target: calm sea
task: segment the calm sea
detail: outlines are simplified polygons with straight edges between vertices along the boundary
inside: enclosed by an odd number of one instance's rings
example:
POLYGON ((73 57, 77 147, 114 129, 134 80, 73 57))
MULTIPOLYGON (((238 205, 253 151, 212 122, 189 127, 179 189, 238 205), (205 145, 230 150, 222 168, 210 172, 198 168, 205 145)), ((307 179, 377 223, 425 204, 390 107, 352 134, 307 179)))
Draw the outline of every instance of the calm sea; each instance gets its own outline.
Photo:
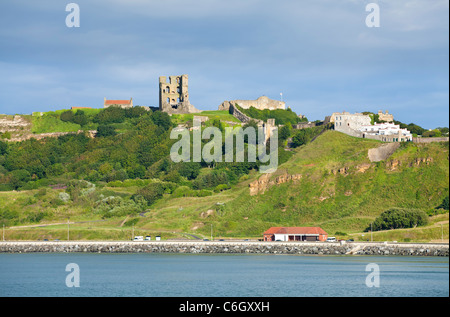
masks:
POLYGON ((123 254, 31 253, 29 254, 0 254, 0 297, 29 297, 34 296, 57 297, 112 297, 275 297, 346 297, 350 296, 379 297, 445 297, 449 296, 449 258, 431 257, 321 256, 266 255, 182 254, 123 254), (78 280, 79 287, 67 287, 78 280), (374 285, 377 280, 378 286, 374 285))

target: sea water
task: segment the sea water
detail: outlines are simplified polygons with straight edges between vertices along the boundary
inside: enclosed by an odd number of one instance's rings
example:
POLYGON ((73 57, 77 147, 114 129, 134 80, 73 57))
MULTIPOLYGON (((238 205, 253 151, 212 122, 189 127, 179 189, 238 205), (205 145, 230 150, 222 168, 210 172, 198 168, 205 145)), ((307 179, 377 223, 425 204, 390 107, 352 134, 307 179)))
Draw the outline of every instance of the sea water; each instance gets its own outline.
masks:
POLYGON ((117 254, 107 253, 96 254, 88 253, 34 253, 16 254, 2 253, 0 257, 0 297, 73 297, 223 297, 368 297, 449 297, 449 257, 353 256, 244 255, 218 254, 176 254, 154 253, 117 254))

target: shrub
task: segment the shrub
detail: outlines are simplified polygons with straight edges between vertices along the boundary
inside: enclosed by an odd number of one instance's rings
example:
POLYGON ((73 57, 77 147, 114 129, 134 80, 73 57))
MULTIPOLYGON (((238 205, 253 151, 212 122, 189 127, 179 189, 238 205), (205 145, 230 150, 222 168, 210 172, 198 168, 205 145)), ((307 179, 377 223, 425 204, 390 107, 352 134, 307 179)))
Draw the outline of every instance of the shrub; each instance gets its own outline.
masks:
POLYGON ((73 122, 74 116, 74 114, 72 110, 68 110, 61 113, 60 118, 61 121, 68 122, 73 122))
POLYGON ((117 135, 113 126, 103 124, 98 126, 97 131, 96 137, 104 137, 117 135))
POLYGON ((202 189, 213 188, 220 184, 228 184, 229 182, 229 178, 228 174, 224 171, 217 171, 215 170, 210 173, 202 175, 196 178, 193 182, 193 188, 196 189, 202 189))
POLYGON ((0 155, 2 155, 6 154, 8 146, 8 144, 6 142, 2 141, 0 141, 0 155))
POLYGON ((444 209, 448 211, 449 209, 449 196, 447 195, 443 200, 441 204, 436 208, 438 209, 444 209))
POLYGON ((214 190, 214 192, 221 192, 221 191, 229 189, 231 187, 227 184, 220 184, 216 186, 214 190))
MULTIPOLYGON (((385 211, 373 222, 372 226, 372 230, 376 231, 381 230, 403 228, 412 228, 418 226, 426 225, 428 222, 428 216, 424 211, 415 209, 392 208, 385 211)), ((370 230, 369 226, 366 230, 370 230)))
POLYGON ((109 196, 105 198, 96 202, 94 208, 95 208, 95 212, 101 214, 104 218, 117 217, 135 214, 142 211, 146 208, 145 202, 140 199, 130 200, 126 200, 118 196, 109 196))
POLYGON ((64 202, 68 202, 70 199, 70 195, 68 193, 62 192, 60 194, 59 192, 58 198, 62 201, 64 202))
POLYGON ((136 195, 134 195, 133 199, 135 200, 136 198, 140 196, 145 199, 146 202, 150 205, 163 196, 164 193, 166 188, 165 187, 162 183, 154 182, 156 183, 151 183, 149 184, 145 187, 137 191, 136 195))
POLYGON ((111 106, 99 112, 94 118, 94 122, 101 124, 120 123, 124 121, 125 119, 125 109, 119 108, 121 107, 111 106))

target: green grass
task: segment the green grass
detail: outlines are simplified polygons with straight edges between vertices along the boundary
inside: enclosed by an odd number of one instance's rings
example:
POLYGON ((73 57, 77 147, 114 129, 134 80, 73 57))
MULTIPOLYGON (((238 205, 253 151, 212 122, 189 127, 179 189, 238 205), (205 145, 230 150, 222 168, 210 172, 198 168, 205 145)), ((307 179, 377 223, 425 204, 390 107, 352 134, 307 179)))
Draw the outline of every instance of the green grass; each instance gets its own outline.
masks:
POLYGON ((215 111, 203 111, 198 115, 210 117, 209 118, 210 120, 215 119, 217 119, 223 121, 229 121, 239 123, 241 123, 241 121, 240 121, 232 115, 226 110, 217 110, 215 111))
POLYGON ((407 229, 400 229, 376 231, 371 234, 370 232, 356 233, 349 235, 350 237, 355 239, 355 241, 365 241, 373 239, 373 241, 387 241, 410 242, 440 242, 449 243, 449 213, 430 217, 430 224, 426 226, 407 229))
POLYGON ((220 120, 225 123, 225 127, 229 125, 223 121, 227 121, 232 122, 238 124, 242 123, 236 118, 230 114, 225 110, 220 110, 222 111, 216 110, 218 111, 203 111, 199 113, 195 114, 174 114, 171 116, 172 120, 175 124, 192 124, 194 116, 204 116, 208 117, 208 120, 212 120, 216 119, 220 120))
MULTIPOLYGON (((81 125, 70 122, 64 122, 59 119, 60 114, 70 109, 64 109, 60 110, 44 112, 41 116, 39 112, 34 112, 31 118, 32 126, 31 131, 34 133, 42 133, 65 132, 76 132, 82 129, 81 125)), ((94 116, 103 109, 79 109, 89 116, 94 116)), ((97 127, 91 124, 90 126, 82 127, 86 130, 94 129, 97 127)), ((75 113, 78 109, 71 110, 75 113)))

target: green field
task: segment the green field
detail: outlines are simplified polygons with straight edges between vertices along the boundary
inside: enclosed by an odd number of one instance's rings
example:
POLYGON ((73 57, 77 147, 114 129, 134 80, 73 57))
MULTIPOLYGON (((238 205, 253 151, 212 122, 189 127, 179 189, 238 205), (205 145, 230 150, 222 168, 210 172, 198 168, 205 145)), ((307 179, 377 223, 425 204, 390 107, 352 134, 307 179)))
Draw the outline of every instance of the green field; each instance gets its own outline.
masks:
MULTIPOLYGON (((32 123, 32 127, 31 131, 36 134, 41 133, 64 132, 76 132, 82 129, 81 125, 71 122, 64 122, 59 119, 61 114, 66 111, 71 109, 63 109, 61 110, 52 111, 41 113, 37 112, 33 113, 31 121, 32 123)), ((93 117, 103 109, 80 109, 89 117, 93 117)), ((96 125, 91 124, 91 125, 83 127, 84 130, 88 130, 95 129, 96 125)), ((78 109, 71 110, 75 113, 78 109)))

